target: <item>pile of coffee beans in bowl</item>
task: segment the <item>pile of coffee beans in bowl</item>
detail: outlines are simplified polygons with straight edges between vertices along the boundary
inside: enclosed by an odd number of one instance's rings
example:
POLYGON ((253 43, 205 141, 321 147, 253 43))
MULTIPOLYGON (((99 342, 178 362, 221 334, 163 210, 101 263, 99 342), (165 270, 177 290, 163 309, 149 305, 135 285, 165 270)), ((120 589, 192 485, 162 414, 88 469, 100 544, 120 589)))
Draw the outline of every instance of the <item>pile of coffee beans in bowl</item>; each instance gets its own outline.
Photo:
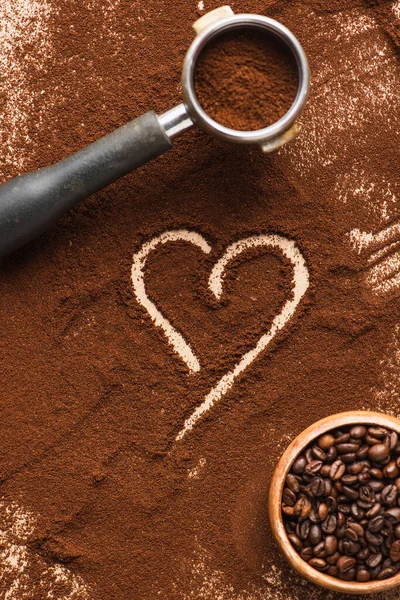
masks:
POLYGON ((386 579, 400 572, 400 443, 398 433, 384 427, 359 424, 330 431, 315 439, 295 460, 286 479, 282 495, 281 507, 288 539, 304 561, 317 570, 340 580, 363 582, 386 579))

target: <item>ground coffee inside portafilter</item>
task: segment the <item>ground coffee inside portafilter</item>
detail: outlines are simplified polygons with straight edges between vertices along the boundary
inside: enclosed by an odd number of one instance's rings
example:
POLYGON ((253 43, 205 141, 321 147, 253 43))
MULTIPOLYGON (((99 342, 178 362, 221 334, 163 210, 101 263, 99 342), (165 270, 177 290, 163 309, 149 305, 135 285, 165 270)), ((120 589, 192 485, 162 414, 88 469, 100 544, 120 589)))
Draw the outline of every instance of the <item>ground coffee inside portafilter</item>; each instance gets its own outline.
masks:
POLYGON ((282 497, 282 509, 289 540, 303 559, 315 569, 342 580, 364 582, 387 579, 400 572, 400 447, 398 433, 382 427, 358 425, 328 432, 312 443, 295 461, 287 478, 282 497))
POLYGON ((288 47, 277 37, 252 28, 238 32, 232 31, 222 34, 208 44, 199 57, 195 74, 195 88, 197 96, 203 108, 214 120, 223 125, 236 130, 257 130, 277 122, 290 108, 296 95, 298 84, 298 72, 295 59, 288 47))

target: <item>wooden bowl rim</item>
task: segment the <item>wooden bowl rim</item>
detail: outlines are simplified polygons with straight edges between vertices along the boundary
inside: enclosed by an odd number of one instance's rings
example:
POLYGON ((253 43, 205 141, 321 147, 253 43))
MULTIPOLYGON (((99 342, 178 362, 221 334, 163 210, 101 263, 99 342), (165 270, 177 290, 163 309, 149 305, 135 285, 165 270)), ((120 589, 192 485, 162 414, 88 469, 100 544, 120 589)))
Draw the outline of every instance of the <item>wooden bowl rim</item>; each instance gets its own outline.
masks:
POLYGON ((343 426, 356 424, 379 425, 384 427, 391 428, 400 434, 400 420, 384 413, 368 411, 349 411, 329 416, 314 423, 299 434, 286 449, 278 463, 271 481, 269 496, 269 519, 273 535, 279 547, 293 568, 308 580, 317 585, 333 591, 350 594, 374 594, 392 589, 400 585, 400 573, 385 580, 362 583, 356 582, 345 582, 320 572, 315 569, 302 559, 289 542, 283 522, 281 510, 281 498, 286 477, 295 459, 310 442, 330 430, 343 426))

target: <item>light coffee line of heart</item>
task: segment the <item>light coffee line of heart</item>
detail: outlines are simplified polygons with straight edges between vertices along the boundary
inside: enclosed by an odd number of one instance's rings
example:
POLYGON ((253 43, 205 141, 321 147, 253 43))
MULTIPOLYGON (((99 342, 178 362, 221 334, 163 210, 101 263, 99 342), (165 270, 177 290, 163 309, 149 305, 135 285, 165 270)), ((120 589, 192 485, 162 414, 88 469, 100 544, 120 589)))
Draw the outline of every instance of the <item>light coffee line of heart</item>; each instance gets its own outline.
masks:
MULTIPOLYGON (((221 299, 226 268, 231 261, 243 253, 251 249, 263 247, 277 249, 293 264, 293 297, 286 302, 282 310, 274 319, 268 332, 261 336, 254 348, 245 353, 233 370, 225 374, 212 390, 207 395, 202 403, 185 422, 183 427, 176 437, 176 441, 181 440, 193 427, 198 420, 232 387, 237 376, 241 374, 270 343, 276 335, 292 317, 309 284, 309 275, 305 261, 295 242, 282 236, 265 234, 247 238, 236 242, 229 246, 222 257, 217 262, 212 269, 208 282, 208 287, 217 300, 221 299)), ((183 230, 168 231, 144 244, 138 252, 134 255, 131 276, 134 293, 139 303, 146 309, 153 321, 154 325, 161 328, 171 346, 186 364, 191 372, 196 372, 200 370, 200 362, 190 345, 163 315, 148 296, 144 281, 146 261, 150 253, 154 251, 157 247, 168 242, 185 241, 199 247, 205 254, 209 254, 212 249, 203 236, 195 232, 182 229, 183 230)))

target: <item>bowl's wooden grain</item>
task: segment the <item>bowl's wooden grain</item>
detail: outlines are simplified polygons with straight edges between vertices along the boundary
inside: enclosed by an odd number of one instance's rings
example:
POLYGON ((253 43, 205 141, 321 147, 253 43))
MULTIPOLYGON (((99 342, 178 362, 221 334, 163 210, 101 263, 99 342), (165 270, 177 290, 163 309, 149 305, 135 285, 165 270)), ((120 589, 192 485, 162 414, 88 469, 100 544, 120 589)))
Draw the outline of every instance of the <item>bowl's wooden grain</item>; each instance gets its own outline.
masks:
POLYGON ((303 576, 315 584, 334 591, 350 594, 375 594, 400 586, 400 573, 386 580, 363 583, 353 582, 345 582, 320 572, 308 565, 293 548, 287 537, 283 522, 281 508, 281 497, 286 477, 294 460, 310 442, 329 430, 355 424, 371 424, 378 425, 393 429, 400 434, 400 420, 385 414, 365 411, 353 411, 336 414, 328 417, 317 422, 298 435, 283 454, 279 462, 272 478, 269 496, 269 516, 272 532, 281 550, 291 565, 303 576))

